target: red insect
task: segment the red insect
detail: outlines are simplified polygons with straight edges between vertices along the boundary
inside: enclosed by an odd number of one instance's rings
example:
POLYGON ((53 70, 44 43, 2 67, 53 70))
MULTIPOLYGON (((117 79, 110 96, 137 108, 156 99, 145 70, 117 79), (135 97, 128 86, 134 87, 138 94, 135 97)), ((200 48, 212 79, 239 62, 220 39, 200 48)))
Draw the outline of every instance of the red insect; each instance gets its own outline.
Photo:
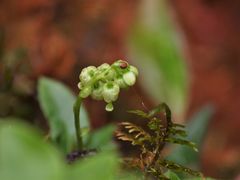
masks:
POLYGON ((128 67, 128 63, 125 61, 121 61, 120 66, 120 68, 124 69, 128 67))

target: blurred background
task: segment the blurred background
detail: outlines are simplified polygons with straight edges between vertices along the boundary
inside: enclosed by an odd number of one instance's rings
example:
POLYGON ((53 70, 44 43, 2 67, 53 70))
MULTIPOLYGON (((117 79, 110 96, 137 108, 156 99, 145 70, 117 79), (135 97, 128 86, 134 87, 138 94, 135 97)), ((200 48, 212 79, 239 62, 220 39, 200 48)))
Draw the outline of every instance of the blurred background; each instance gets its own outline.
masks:
POLYGON ((98 128, 108 123, 127 119, 126 110, 137 108, 148 109, 161 102, 166 102, 172 109, 174 121, 184 123, 195 113, 200 111, 203 107, 211 106, 213 112, 209 119, 209 125, 201 152, 201 170, 208 176, 225 179, 232 179, 240 173, 240 142, 239 135, 240 123, 239 119, 240 93, 240 1, 214 0, 169 0, 123 0, 119 1, 107 0, 48 0, 0 0, 0 117, 7 117, 12 116, 24 119, 43 129, 49 129, 36 100, 37 92, 36 84, 39 77, 46 76, 58 79, 70 87, 76 94, 79 73, 83 67, 90 65, 97 66, 105 62, 111 63, 118 59, 123 59, 128 61, 139 68, 140 74, 136 87, 122 93, 113 113, 105 113, 104 108, 104 103, 88 100, 85 104, 90 117, 93 128, 98 128))

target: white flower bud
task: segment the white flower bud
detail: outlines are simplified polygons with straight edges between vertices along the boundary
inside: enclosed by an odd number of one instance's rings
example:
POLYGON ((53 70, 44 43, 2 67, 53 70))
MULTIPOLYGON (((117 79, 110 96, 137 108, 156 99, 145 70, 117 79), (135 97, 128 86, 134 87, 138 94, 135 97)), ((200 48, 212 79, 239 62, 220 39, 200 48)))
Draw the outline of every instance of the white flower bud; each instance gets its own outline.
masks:
POLYGON ((87 86, 83 88, 80 92, 80 94, 81 98, 85 98, 89 96, 91 94, 92 90, 91 86, 87 86))
POLYGON ((101 65, 97 68, 97 69, 101 71, 102 71, 106 70, 110 68, 110 65, 106 63, 105 63, 101 65))
POLYGON ((137 77, 138 75, 138 69, 135 67, 131 65, 130 66, 130 71, 133 72, 137 77))
POLYGON ((120 92, 120 88, 119 87, 116 83, 112 82, 109 82, 105 84, 103 88, 103 92, 102 94, 105 102, 109 103, 117 100, 119 92, 120 92))
POLYGON ((117 61, 114 63, 113 62, 113 66, 119 67, 123 69, 127 68, 129 64, 127 64, 129 63, 123 60, 119 60, 117 61))
POLYGON ((113 111, 114 108, 112 103, 108 103, 105 107, 105 110, 111 112, 109 111, 113 111))
POLYGON ((91 97, 96 100, 102 100, 103 98, 102 93, 103 89, 102 86, 99 85, 98 87, 93 89, 92 92, 91 97))
POLYGON ((78 88, 81 90, 83 87, 81 82, 78 83, 78 88))
POLYGON ((79 78, 82 84, 85 84, 89 82, 96 72, 97 68, 94 66, 90 66, 85 68, 81 71, 79 78))
POLYGON ((132 72, 130 71, 128 72, 123 75, 123 79, 128 86, 131 86, 135 84, 136 80, 136 75, 132 72))
POLYGON ((118 84, 120 88, 125 88, 129 86, 125 83, 125 82, 122 77, 119 77, 115 79, 114 82, 118 84))
POLYGON ((117 74, 115 70, 114 69, 110 69, 106 74, 106 79, 111 80, 115 79, 115 78, 117 74))
POLYGON ((81 98, 85 98, 91 95, 92 98, 96 100, 101 100, 103 99, 107 104, 105 108, 107 111, 111 111, 114 109, 113 106, 112 102, 116 101, 118 97, 120 90, 120 88, 126 88, 135 84, 136 80, 137 75, 138 77, 138 72, 137 68, 128 64, 128 62, 121 60, 117 61, 111 65, 105 63, 96 68, 95 66, 91 66, 84 68, 81 72, 79 76, 80 82, 78 83, 78 87, 80 90, 80 96, 81 98))

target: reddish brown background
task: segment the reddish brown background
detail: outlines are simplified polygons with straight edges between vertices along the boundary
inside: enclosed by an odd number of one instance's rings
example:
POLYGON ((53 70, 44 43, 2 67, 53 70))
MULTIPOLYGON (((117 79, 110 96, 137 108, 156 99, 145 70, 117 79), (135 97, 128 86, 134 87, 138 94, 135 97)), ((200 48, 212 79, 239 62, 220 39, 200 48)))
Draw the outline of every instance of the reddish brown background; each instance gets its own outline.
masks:
POLYGON ((218 1, 210 0, 187 0, 183 1, 179 0, 172 0, 171 2, 177 14, 177 18, 183 29, 187 39, 190 57, 190 66, 192 75, 191 90, 191 100, 189 110, 189 114, 197 110, 202 105, 209 102, 215 106, 216 112, 211 123, 211 128, 209 133, 204 151, 203 162, 205 172, 219 176, 219 172, 226 166, 237 165, 239 168, 240 160, 240 138, 239 140, 240 118, 239 110, 240 104, 240 17, 240 1, 232 1, 222 0, 218 1))
MULTIPOLYGON (((124 43, 129 29, 134 21, 140 1, 134 0, 123 0, 119 1, 107 0, 55 0, 51 1, 45 0, 0 0, 0 26, 3 30, 5 35, 5 50, 9 51, 19 46, 28 47, 28 61, 32 68, 31 78, 35 79, 41 75, 48 75, 62 80, 72 86, 76 84, 79 71, 83 67, 90 64, 98 65, 103 62, 110 62, 118 58, 126 58, 124 43)), ((175 11, 177 20, 183 30, 188 43, 189 65, 192 75, 190 97, 191 101, 188 113, 190 115, 203 105, 209 102, 214 104, 216 112, 211 123, 211 128, 205 146, 202 160, 204 170, 207 175, 219 176, 221 170, 225 164, 235 167, 240 163, 240 144, 239 135, 240 123, 239 118, 240 94, 240 1, 216 0, 171 0, 171 5, 175 11)), ((91 118, 95 127, 105 123, 108 118, 101 108, 95 108, 89 100, 87 103, 91 118)), ((143 96, 150 105, 147 97, 143 96)), ((137 88, 141 95, 141 89, 137 88)))

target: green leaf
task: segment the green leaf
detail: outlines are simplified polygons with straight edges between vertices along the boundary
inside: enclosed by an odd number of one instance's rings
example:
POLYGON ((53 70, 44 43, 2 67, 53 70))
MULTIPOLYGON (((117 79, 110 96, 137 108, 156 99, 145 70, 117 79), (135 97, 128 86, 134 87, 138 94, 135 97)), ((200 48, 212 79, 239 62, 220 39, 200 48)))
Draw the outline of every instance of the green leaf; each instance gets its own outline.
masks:
POLYGON ((156 102, 163 101, 168 103, 175 114, 181 114, 185 109, 188 84, 187 67, 182 55, 181 50, 182 45, 181 42, 181 37, 179 32, 177 32, 168 10, 169 10, 165 1, 142 1, 142 6, 140 9, 140 18, 139 19, 133 28, 133 32, 131 33, 129 46, 130 50, 130 55, 137 65, 141 75, 144 74, 140 82, 146 91, 156 102))
MULTIPOLYGON (((51 132, 50 130, 51 139, 59 145, 64 152, 69 152, 76 143, 75 130, 74 124, 73 105, 76 98, 67 87, 60 83, 54 80, 46 78, 40 78, 38 85, 38 99, 42 110, 45 116, 49 123, 51 132)), ((81 110, 80 120, 81 128, 89 128, 89 121, 86 112, 82 105, 81 110)))
POLYGON ((197 171, 184 166, 180 164, 176 163, 175 162, 164 159, 164 160, 159 161, 159 163, 162 167, 163 166, 168 169, 179 173, 186 173, 186 174, 198 177, 201 177, 202 175, 201 173, 197 171))
POLYGON ((115 147, 113 143, 113 135, 115 128, 115 126, 111 124, 106 126, 105 126, 101 128, 90 134, 87 144, 87 148, 91 149, 94 148, 98 148, 102 150, 113 149, 115 147))
POLYGON ((171 180, 180 180, 180 178, 173 172, 169 170, 164 174, 164 175, 170 179, 171 180))
POLYGON ((68 179, 75 180, 84 179, 82 180, 104 179, 108 180, 123 179, 139 179, 136 173, 130 173, 119 171, 120 160, 116 152, 117 151, 106 151, 98 153, 96 156, 89 157, 79 161, 67 167, 60 157, 60 153, 52 146, 45 142, 43 137, 28 125, 7 121, 9 122, 0 122, 0 180, 63 180, 68 179))
POLYGON ((134 114, 143 118, 149 118, 148 114, 143 111, 139 110, 131 110, 127 112, 133 114, 134 114))
POLYGON ((198 152, 198 148, 197 150, 195 143, 189 141, 184 139, 177 138, 173 138, 169 137, 171 138, 166 138, 165 140, 166 142, 176 144, 183 145, 187 146, 191 148, 195 151, 198 152))
POLYGON ((40 135, 26 125, 17 123, 2 122, 0 125, 0 179, 3 180, 65 180, 65 167, 63 163, 60 158, 59 153, 53 147, 46 143, 40 135))
POLYGON ((70 171, 69 177, 68 179, 74 180, 78 180, 82 179, 85 180, 92 180, 97 179, 102 180, 115 180, 118 170, 119 166, 119 161, 118 157, 115 152, 110 151, 112 152, 108 152, 100 153, 93 157, 88 158, 81 161, 76 164, 74 164, 70 171))
MULTIPOLYGON (((208 128, 209 121, 213 113, 213 108, 210 106, 205 106, 198 112, 193 116, 189 122, 186 127, 186 131, 188 134, 188 140, 195 143, 197 148, 200 150, 206 133, 208 128)), ((189 165, 198 166, 199 164, 199 156, 200 154, 189 149, 183 146, 177 146, 168 158, 168 159, 180 164, 185 165, 189 165)))

